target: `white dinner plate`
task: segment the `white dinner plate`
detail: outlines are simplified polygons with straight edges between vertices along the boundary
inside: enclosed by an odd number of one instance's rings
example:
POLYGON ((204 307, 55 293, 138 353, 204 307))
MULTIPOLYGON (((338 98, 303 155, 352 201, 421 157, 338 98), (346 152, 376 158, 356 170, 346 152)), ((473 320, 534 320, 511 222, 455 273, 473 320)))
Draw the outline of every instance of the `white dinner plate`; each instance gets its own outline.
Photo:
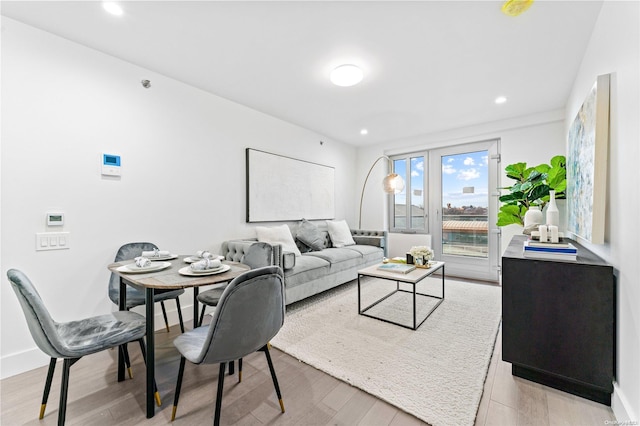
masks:
POLYGON ((143 267, 139 267, 134 263, 123 265, 116 268, 117 271, 125 273, 138 273, 136 274, 148 273, 162 270, 167 268, 171 266, 171 262, 151 262, 150 266, 143 267))
MULTIPOLYGON (((184 262, 189 263, 194 263, 204 259, 196 256, 191 256, 189 257, 184 258, 184 262)), ((223 259, 224 261, 224 256, 219 255, 211 259, 213 260, 217 259, 222 261, 223 259)))
POLYGON ((169 254, 171 255, 161 256, 155 256, 147 257, 149 260, 154 261, 163 261, 170 260, 178 258, 178 255, 176 254, 169 254))
POLYGON ((178 271, 180 275, 191 276, 204 276, 218 274, 223 273, 231 269, 231 265, 223 265, 219 268, 199 271, 193 271, 190 266, 183 267, 178 271))

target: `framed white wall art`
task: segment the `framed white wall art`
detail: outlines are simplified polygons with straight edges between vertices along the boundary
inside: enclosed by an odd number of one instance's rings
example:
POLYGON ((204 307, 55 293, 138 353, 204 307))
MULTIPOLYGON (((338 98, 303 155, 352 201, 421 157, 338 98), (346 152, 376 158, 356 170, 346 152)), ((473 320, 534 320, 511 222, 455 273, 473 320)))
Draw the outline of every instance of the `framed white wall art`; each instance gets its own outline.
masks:
POLYGON ((247 213, 246 222, 298 221, 304 218, 308 220, 333 219, 335 215, 335 168, 248 148, 246 150, 247 213))

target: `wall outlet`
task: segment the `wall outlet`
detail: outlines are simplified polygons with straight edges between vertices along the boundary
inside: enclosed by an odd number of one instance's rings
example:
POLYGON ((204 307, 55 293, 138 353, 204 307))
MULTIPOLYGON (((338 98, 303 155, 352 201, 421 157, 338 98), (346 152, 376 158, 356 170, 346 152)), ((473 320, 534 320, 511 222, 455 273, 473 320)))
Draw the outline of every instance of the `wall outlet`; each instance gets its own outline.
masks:
POLYGON ((61 250, 70 248, 70 232, 45 232, 43 233, 36 233, 36 251, 61 250))

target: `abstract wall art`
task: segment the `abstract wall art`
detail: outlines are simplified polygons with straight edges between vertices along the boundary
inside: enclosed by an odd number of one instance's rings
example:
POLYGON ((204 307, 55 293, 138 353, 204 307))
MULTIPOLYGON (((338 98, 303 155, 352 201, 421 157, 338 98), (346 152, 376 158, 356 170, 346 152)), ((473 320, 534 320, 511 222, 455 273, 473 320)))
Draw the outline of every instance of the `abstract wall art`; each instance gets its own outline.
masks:
POLYGON ((605 218, 607 187, 607 174, 609 127, 609 102, 610 74, 599 76, 578 112, 569 130, 568 137, 567 176, 567 203, 568 219, 567 224, 569 232, 594 244, 603 244, 605 236, 605 218))

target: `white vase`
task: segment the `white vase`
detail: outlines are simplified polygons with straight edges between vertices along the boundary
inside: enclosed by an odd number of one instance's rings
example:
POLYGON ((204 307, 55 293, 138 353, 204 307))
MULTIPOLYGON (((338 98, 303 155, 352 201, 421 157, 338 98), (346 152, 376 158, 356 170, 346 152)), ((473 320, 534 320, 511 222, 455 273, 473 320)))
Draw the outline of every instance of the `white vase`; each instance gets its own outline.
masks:
POLYGON ((524 219, 524 226, 526 230, 532 227, 536 227, 543 223, 543 216, 542 212, 538 206, 530 206, 525 214, 524 219))
POLYGON ((559 210, 556 204, 555 195, 555 191, 549 191, 550 196, 550 200, 547 207, 546 212, 546 224, 548 225, 559 226, 559 210))

